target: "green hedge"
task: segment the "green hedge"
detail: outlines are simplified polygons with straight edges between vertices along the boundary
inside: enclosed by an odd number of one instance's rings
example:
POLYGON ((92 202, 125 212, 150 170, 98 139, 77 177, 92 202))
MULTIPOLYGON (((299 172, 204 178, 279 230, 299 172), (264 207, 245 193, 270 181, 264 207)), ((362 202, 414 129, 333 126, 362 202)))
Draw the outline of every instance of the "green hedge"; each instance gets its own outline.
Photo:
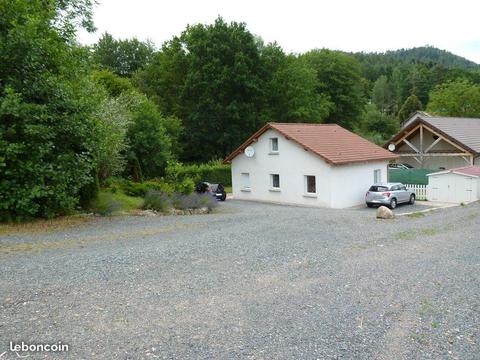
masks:
POLYGON ((150 191, 157 191, 168 194, 178 193, 188 195, 194 191, 194 182, 190 179, 187 178, 179 181, 171 182, 167 182, 162 178, 141 182, 135 182, 130 180, 118 178, 110 178, 106 180, 104 185, 105 189, 113 193, 125 194, 129 196, 138 197, 143 197, 150 191))
POLYGON ((167 169, 167 177, 170 182, 180 182, 186 179, 191 179, 196 183, 200 181, 204 181, 212 183, 220 183, 225 186, 231 186, 231 166, 227 164, 223 164, 219 161, 203 164, 186 165, 179 163, 170 163, 167 169))
POLYGON ((427 174, 432 173, 439 171, 440 170, 424 169, 389 169, 389 182, 400 182, 406 184, 411 184, 428 185, 428 179, 427 174))

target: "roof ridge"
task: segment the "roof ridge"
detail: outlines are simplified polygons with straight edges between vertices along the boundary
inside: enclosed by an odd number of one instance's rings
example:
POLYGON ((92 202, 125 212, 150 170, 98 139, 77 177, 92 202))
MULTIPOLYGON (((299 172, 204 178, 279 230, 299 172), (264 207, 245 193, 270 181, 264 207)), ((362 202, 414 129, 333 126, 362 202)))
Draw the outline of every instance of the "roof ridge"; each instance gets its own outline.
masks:
POLYGON ((332 123, 294 123, 276 122, 268 122, 268 124, 275 125, 302 125, 325 126, 334 126, 341 127, 340 125, 332 123))
POLYGON ((480 118, 476 117, 469 117, 451 116, 442 116, 432 115, 424 118, 431 119, 463 119, 480 120, 480 118))
POLYGON ((454 170, 466 169, 473 168, 480 168, 480 166, 476 165, 467 165, 469 166, 458 167, 450 169, 451 170, 453 171, 454 170))

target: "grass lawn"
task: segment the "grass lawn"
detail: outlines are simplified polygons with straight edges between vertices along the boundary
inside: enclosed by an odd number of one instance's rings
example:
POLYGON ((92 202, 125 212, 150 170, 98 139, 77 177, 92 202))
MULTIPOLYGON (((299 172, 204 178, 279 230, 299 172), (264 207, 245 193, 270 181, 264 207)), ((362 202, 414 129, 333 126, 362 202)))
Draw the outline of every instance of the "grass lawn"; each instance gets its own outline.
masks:
POLYGON ((113 195, 113 199, 120 202, 122 205, 122 210, 128 211, 140 208, 143 206, 143 198, 141 197, 135 197, 131 196, 121 193, 115 193, 111 195, 113 195))
POLYGON ((224 188, 226 193, 232 193, 232 187, 230 186, 225 186, 224 188))

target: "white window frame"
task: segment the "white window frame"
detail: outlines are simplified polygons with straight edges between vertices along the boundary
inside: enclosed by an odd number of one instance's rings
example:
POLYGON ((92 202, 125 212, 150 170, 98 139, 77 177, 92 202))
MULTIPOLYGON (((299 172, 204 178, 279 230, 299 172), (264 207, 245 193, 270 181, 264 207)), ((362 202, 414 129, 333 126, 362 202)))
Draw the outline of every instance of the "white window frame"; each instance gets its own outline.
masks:
POLYGON ((316 197, 317 195, 317 180, 315 175, 304 175, 304 196, 309 197, 316 197), (309 192, 308 189, 308 179, 309 177, 313 177, 315 182, 315 192, 309 192))
POLYGON ((241 191, 249 192, 251 191, 250 178, 250 173, 246 172, 242 172, 241 175, 240 179, 241 185, 241 191), (246 180, 248 181, 245 181, 246 180))
POLYGON ((380 169, 374 169, 373 174, 373 182, 374 184, 381 183, 382 181, 382 170, 380 169))
POLYGON ((273 138, 269 138, 269 146, 270 150, 269 154, 275 154, 275 155, 279 153, 279 144, 278 137, 271 137, 273 138), (276 143, 276 151, 273 146, 274 142, 276 143))
POLYGON ((278 174, 270 174, 270 191, 280 191, 281 187, 280 176, 280 174, 276 173, 278 174), (278 185, 280 186, 276 187, 274 185, 274 176, 278 176, 278 185))

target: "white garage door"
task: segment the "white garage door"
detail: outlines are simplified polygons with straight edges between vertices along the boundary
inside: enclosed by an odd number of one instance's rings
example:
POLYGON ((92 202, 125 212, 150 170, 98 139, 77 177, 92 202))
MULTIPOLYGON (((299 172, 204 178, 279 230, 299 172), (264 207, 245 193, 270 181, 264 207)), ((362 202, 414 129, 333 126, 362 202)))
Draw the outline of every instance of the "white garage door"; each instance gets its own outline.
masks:
POLYGON ((469 202, 474 200, 473 188, 476 184, 473 178, 465 176, 453 174, 447 174, 443 175, 435 176, 430 177, 431 187, 431 201, 437 201, 454 203, 469 202))

